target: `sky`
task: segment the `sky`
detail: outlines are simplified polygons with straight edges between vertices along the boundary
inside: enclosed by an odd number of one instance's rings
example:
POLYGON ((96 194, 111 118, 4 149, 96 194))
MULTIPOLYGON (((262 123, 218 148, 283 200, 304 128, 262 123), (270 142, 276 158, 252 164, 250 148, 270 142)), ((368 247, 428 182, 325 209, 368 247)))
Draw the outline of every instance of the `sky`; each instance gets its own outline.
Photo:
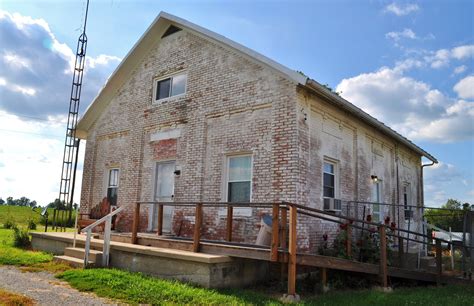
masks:
MULTIPOLYGON (((197 1, 91 0, 87 28, 88 41, 86 66, 81 101, 81 114, 85 110, 118 64, 161 11, 166 11, 223 35, 256 51, 292 69, 300 71, 323 84, 327 84, 353 103, 410 139, 441 161, 435 166, 425 168, 425 206, 441 206, 449 197, 474 204, 474 1, 445 0, 415 1, 350 0, 320 1, 197 1)), ((85 0, 0 0, 0 198, 27 196, 43 206, 58 197, 66 118, 71 85, 74 54, 84 17, 85 0)), ((76 189, 80 190, 84 147, 82 142, 76 189)), ((79 203, 79 191, 75 199, 79 203)))

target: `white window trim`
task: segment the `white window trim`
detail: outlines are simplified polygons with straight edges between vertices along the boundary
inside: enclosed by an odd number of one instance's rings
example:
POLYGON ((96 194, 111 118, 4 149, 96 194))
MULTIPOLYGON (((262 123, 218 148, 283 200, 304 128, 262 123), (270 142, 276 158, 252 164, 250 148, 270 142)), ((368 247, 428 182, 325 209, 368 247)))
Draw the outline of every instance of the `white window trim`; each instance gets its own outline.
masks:
POLYGON ((322 192, 321 195, 323 199, 327 198, 331 198, 329 197, 325 197, 324 194, 324 173, 326 173, 324 170, 324 165, 325 163, 332 164, 334 167, 334 199, 340 199, 340 193, 339 195, 340 190, 339 185, 340 174, 339 165, 339 161, 336 160, 331 158, 326 157, 325 156, 323 160, 322 175, 321 174, 322 180, 321 184, 322 188, 322 192))
MULTIPOLYGON (((240 153, 226 154, 225 156, 225 160, 223 164, 224 168, 223 175, 222 198, 222 202, 228 202, 228 195, 229 173, 230 159, 236 157, 243 157, 247 156, 250 157, 251 166, 250 173, 250 202, 252 202, 253 192, 253 177, 254 159, 253 154, 248 152, 240 153)), ((252 215, 252 207, 235 207, 233 211, 235 217, 248 217, 252 215)), ((221 208, 218 213, 220 217, 226 217, 227 212, 226 208, 221 208)), ((248 182, 246 181, 239 181, 242 182, 248 182)), ((238 182, 237 180, 232 182, 238 182)))
POLYGON ((106 189, 106 193, 107 193, 107 189, 110 188, 110 184, 109 186, 110 181, 110 177, 112 170, 118 170, 117 181, 117 185, 114 187, 118 188, 120 184, 120 168, 116 167, 112 167, 114 168, 108 168, 107 171, 106 189))
MULTIPOLYGON (((402 201, 402 205, 405 205, 404 200, 404 196, 405 192, 404 189, 406 188, 407 197, 407 201, 408 209, 405 209, 405 207, 403 207, 404 211, 404 215, 405 217, 405 212, 406 210, 410 210, 412 204, 412 200, 411 185, 409 182, 404 182, 402 186, 402 197, 403 195, 402 201)), ((405 222, 409 223, 409 220, 413 220, 413 217, 409 218, 405 218, 405 222)), ((411 209, 412 213, 414 213, 413 209, 412 211, 411 209)))
MULTIPOLYGON (((381 223, 384 221, 383 218, 383 213, 384 205, 380 205, 380 204, 377 205, 378 209, 377 215, 379 220, 375 220, 375 214, 376 216, 375 209, 375 205, 377 204, 373 204, 372 213, 374 222, 377 223, 381 223)), ((377 182, 372 182, 372 185, 375 185, 379 186, 379 202, 377 203, 384 203, 383 198, 383 180, 379 178, 378 177, 377 182)), ((374 199, 371 199, 371 201, 375 202, 374 199)), ((372 188, 374 186, 370 187, 372 188)))
MULTIPOLYGON (((186 96, 188 87, 188 74, 186 70, 181 70, 181 71, 171 74, 159 77, 153 79, 152 104, 157 105, 168 101, 177 99, 186 96), (175 77, 180 75, 186 75, 186 80, 184 93, 156 100, 156 96, 157 86, 160 81, 166 80, 166 79, 175 77)), ((172 81, 171 83, 170 90, 172 90, 172 81)))

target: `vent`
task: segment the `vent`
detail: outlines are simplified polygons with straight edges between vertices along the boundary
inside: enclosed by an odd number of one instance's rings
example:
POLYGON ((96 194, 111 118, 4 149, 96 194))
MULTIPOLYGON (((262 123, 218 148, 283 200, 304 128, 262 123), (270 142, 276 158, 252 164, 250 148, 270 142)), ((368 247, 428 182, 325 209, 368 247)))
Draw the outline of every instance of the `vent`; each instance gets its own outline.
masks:
POLYGON ((171 35, 182 30, 182 29, 177 27, 173 25, 170 25, 163 35, 162 36, 161 38, 163 38, 171 35))

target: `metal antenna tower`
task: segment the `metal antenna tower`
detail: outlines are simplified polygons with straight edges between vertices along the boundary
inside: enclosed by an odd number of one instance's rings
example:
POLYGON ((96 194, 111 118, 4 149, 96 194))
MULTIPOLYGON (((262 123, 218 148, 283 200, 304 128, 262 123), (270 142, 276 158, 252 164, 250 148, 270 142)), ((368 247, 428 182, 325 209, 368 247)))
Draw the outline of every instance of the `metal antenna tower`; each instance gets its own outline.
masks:
POLYGON ((71 224, 72 214, 75 182, 80 139, 76 139, 76 127, 78 119, 79 108, 82 85, 84 69, 86 57, 87 39, 86 30, 89 2, 88 0, 86 4, 83 30, 78 39, 73 76, 68 116, 63 157, 63 161, 61 174, 59 196, 59 202, 54 209, 53 218, 53 230, 57 230, 65 231, 66 221, 71 224))

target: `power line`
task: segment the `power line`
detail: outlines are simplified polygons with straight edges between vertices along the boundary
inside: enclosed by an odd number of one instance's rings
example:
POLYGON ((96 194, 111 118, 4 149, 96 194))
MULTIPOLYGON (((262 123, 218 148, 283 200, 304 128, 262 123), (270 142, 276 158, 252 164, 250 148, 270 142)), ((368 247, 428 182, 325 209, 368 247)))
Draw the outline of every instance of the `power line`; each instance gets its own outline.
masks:
POLYGON ((0 131, 7 132, 15 133, 28 134, 40 136, 45 136, 60 139, 62 139, 62 136, 47 134, 38 133, 30 132, 15 130, 4 129, 0 129, 0 131))
POLYGON ((0 114, 0 116, 2 116, 6 117, 10 115, 12 116, 21 117, 25 118, 38 120, 42 121, 51 122, 63 123, 62 121, 55 119, 51 119, 36 117, 32 116, 22 115, 14 113, 9 113, 5 114, 0 114))

